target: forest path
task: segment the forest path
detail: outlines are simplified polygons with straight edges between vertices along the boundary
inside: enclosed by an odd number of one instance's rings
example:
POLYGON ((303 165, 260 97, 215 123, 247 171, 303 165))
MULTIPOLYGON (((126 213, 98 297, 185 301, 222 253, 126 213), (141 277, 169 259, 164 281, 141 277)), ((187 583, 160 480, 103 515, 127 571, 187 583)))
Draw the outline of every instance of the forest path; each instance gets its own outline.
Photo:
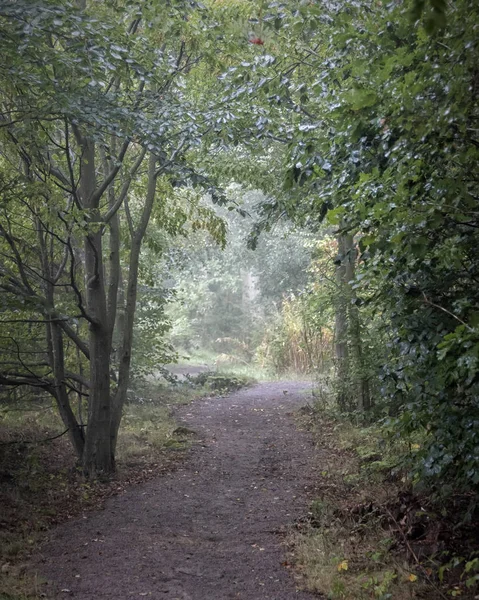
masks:
POLYGON ((181 409, 178 416, 186 426, 196 431, 197 440, 184 463, 175 471, 141 485, 109 500, 105 509, 56 528, 36 560, 39 573, 49 581, 48 594, 87 600, 149 598, 156 600, 260 600, 313 599, 313 595, 297 590, 294 579, 282 564, 286 559, 284 534, 293 521, 306 511, 319 467, 315 458, 312 437, 296 428, 292 412, 309 401, 309 384, 296 382, 260 383, 225 397, 201 400, 181 409))

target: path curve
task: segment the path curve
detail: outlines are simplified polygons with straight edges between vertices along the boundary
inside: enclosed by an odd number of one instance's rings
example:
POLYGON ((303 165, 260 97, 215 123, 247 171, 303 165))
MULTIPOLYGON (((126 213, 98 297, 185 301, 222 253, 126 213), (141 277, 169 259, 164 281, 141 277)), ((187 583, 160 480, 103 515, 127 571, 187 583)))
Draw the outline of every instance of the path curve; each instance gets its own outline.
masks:
POLYGON ((283 565, 285 558, 284 534, 293 521, 306 511, 316 476, 313 443, 309 434, 297 430, 292 412, 309 401, 308 384, 295 382, 262 383, 225 397, 202 400, 181 409, 179 418, 198 433, 198 439, 185 462, 175 471, 129 490, 107 502, 105 509, 60 526, 53 531, 36 562, 40 575, 49 581, 49 594, 86 600, 149 598, 156 600, 262 600, 313 599, 313 595, 298 590, 292 576, 283 565))

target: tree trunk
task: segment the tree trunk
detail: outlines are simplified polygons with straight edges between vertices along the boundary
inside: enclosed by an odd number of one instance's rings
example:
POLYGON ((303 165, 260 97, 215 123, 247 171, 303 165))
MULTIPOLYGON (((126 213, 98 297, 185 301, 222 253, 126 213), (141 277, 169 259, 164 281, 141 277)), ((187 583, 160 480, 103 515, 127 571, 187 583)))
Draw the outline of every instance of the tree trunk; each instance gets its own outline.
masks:
POLYGON ((53 257, 49 255, 45 238, 43 225, 37 218, 36 226, 40 252, 40 256, 46 305, 45 315, 47 319, 46 326, 46 336, 48 361, 54 377, 52 389, 50 390, 56 401, 61 419, 68 430, 69 437, 78 459, 81 460, 84 449, 84 433, 76 418, 72 409, 66 385, 64 350, 64 344, 62 330, 59 324, 55 319, 55 304, 53 275, 53 257))
POLYGON ((354 375, 356 391, 357 407, 360 411, 365 411, 369 409, 371 405, 368 376, 366 372, 362 348, 361 330, 359 310, 356 301, 356 294, 352 287, 352 282, 355 276, 355 264, 357 255, 353 237, 352 235, 348 234, 344 236, 344 244, 345 284, 347 292, 348 320, 348 330, 354 367, 354 375))
MULTIPOLYGON (((118 212, 116 212, 110 220, 109 225, 109 255, 108 284, 107 303, 108 325, 111 335, 113 335, 117 315, 119 287, 121 274, 120 255, 120 222, 118 212)), ((111 186, 108 191, 109 205, 110 210, 115 205, 116 199, 114 186, 111 186)), ((111 150, 114 156, 116 152, 116 138, 112 135, 111 146, 111 150)), ((105 159, 105 178, 109 170, 113 169, 113 165, 105 159)))
POLYGON ((110 387, 110 365, 111 337, 108 326, 102 246, 102 229, 99 210, 99 199, 95 200, 93 195, 96 187, 95 162, 95 146, 93 140, 82 138, 82 159, 80 179, 80 192, 83 205, 89 212, 88 232, 85 238, 85 258, 86 304, 90 322, 89 347, 90 353, 90 388, 87 432, 83 460, 83 467, 86 474, 93 477, 99 474, 107 474, 113 472, 115 468, 114 456, 110 441, 111 408, 110 387))
POLYGON ((344 261, 345 249, 345 240, 343 235, 338 235, 337 241, 338 245, 338 262, 336 270, 337 296, 335 310, 335 323, 334 342, 336 365, 336 378, 338 383, 337 402, 341 410, 348 410, 349 406, 349 395, 348 391, 350 383, 350 372, 348 342, 347 301, 346 290, 346 270, 344 261))
POLYGON ((66 427, 68 427, 68 434, 75 451, 79 460, 82 458, 85 444, 83 431, 76 418, 71 407, 70 401, 65 383, 65 375, 62 331, 56 322, 49 323, 52 343, 53 357, 53 366, 55 391, 54 395, 56 399, 60 415, 66 427))
POLYGON ((121 422, 123 407, 126 399, 130 377, 131 358, 133 339, 133 329, 137 298, 138 272, 141 248, 143 240, 151 214, 156 194, 156 168, 157 158, 155 154, 150 154, 148 168, 148 184, 144 207, 136 231, 131 231, 131 245, 127 286, 126 290, 125 309, 123 319, 123 340, 119 365, 119 373, 118 386, 113 402, 110 430, 111 446, 113 453, 116 448, 118 432, 121 422))

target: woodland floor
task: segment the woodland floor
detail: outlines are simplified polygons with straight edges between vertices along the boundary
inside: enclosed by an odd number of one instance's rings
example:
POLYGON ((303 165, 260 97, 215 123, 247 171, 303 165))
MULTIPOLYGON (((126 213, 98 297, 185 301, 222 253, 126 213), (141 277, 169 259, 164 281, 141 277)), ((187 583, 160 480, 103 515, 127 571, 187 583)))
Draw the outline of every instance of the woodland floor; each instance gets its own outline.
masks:
POLYGON ((48 583, 43 591, 50 597, 74 597, 84 600, 149 598, 170 600, 285 599, 305 599, 316 597, 300 590, 290 572, 285 537, 291 525, 307 511, 321 467, 321 460, 310 433, 298 430, 294 420, 295 411, 310 400, 308 383, 290 382, 261 383, 223 398, 209 398, 181 408, 177 415, 184 426, 194 431, 192 448, 187 459, 175 470, 109 499, 104 509, 59 526, 50 532, 48 540, 33 558, 33 565, 48 583))

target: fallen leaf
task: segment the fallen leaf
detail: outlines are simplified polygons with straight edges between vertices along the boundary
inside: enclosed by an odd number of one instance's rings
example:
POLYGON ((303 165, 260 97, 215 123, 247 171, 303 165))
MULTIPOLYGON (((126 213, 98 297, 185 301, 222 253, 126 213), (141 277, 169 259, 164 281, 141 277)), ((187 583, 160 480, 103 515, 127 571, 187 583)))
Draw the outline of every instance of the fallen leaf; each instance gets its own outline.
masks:
POLYGON ((347 571, 348 569, 348 562, 347 560, 343 560, 342 562, 338 564, 337 570, 340 572, 341 571, 347 571))

